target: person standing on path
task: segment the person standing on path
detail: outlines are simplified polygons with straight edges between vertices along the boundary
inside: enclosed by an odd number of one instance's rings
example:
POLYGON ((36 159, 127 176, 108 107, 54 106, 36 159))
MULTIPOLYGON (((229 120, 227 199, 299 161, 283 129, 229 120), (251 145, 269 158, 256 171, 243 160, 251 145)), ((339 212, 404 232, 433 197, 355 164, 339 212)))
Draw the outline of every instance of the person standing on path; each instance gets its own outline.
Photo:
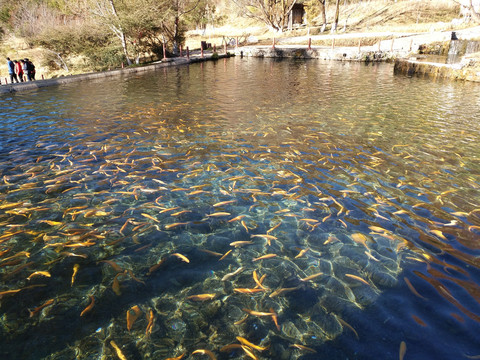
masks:
POLYGON ((15 66, 13 60, 12 62, 8 56, 7 58, 7 64, 10 77, 10 82, 13 83, 14 83, 14 79, 17 83, 19 82, 17 78, 17 76, 15 72, 15 66))
POLYGON ((21 61, 14 60, 15 66, 15 70, 17 77, 17 79, 21 82, 25 81, 23 79, 24 72, 23 74, 23 68, 21 62, 21 61))
POLYGON ((36 72, 34 64, 29 60, 27 58, 28 63, 28 67, 29 75, 32 81, 35 81, 35 76, 36 72))
POLYGON ((28 70, 28 59, 24 58, 26 59, 22 60, 22 67, 24 74, 26 74, 28 81, 32 81, 31 76, 30 78, 30 74, 28 70))

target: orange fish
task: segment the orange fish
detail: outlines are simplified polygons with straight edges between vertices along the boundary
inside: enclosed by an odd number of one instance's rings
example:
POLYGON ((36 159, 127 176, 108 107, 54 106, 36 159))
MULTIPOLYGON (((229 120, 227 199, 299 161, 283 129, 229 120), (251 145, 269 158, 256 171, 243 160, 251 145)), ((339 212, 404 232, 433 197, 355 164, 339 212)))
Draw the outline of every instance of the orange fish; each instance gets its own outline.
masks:
POLYGON ((238 216, 233 218, 229 220, 228 221, 228 222, 232 222, 237 221, 242 219, 247 215, 240 215, 238 216))
POLYGON ((170 216, 178 216, 182 214, 192 212, 188 210, 183 210, 181 211, 170 214, 170 216))
POLYGON ((269 347, 262 347, 254 344, 250 342, 246 339, 242 337, 238 336, 235 338, 242 344, 246 346, 259 351, 263 351, 267 349, 269 347))
POLYGON ((214 212, 216 213, 208 214, 206 215, 209 217, 215 217, 230 216, 231 214, 232 213, 224 212, 214 212))
POLYGON ((254 243, 251 241, 235 241, 231 243, 230 242, 230 246, 239 247, 246 245, 249 245, 254 243))
POLYGON ((273 308, 270 308, 269 310, 272 314, 271 316, 274 323, 278 331, 282 330, 281 329, 278 322, 278 316, 276 312, 275 312, 273 308))
POLYGON ((295 259, 302 257, 309 249, 310 248, 308 248, 300 250, 299 254, 295 256, 295 259))
POLYGON ((254 360, 258 360, 257 356, 254 354, 248 346, 241 345, 241 347, 244 351, 250 358, 254 360))
POLYGON ((165 263, 166 259, 167 258, 162 258, 159 263, 156 264, 150 267, 148 272, 147 275, 148 276, 150 275, 165 263))
POLYGON ((399 360, 403 360, 406 353, 407 347, 405 341, 401 341, 399 349, 399 360))
POLYGON ((345 276, 361 282, 367 285, 370 285, 367 281, 360 277, 352 274, 345 274, 345 276))
POLYGON ((109 265, 117 272, 123 272, 123 269, 118 265, 114 262, 110 260, 101 260, 96 263, 105 263, 109 265))
POLYGON ((225 205, 230 204, 235 202, 235 200, 229 200, 231 201, 227 201, 219 202, 218 203, 211 205, 214 207, 219 207, 225 205))
POLYGON ((199 249, 199 251, 209 254, 209 255, 221 257, 223 254, 217 252, 211 251, 207 249, 199 249))
POLYGON ((149 219, 154 221, 155 222, 159 223, 159 220, 158 220, 152 216, 148 214, 144 213, 141 213, 141 215, 149 219))
POLYGON ((44 308, 54 303, 54 299, 50 299, 45 302, 45 303, 38 307, 33 310, 28 310, 29 312, 29 316, 30 318, 33 317, 33 316, 44 308))
POLYGON ((73 273, 71 279, 71 286, 73 286, 76 276, 80 267, 80 265, 78 264, 74 264, 73 269, 73 273))
MULTIPOLYGON (((262 284, 262 283, 258 278, 258 276, 256 270, 254 270, 252 275, 253 277, 253 279, 259 288, 263 289, 267 290, 266 289, 262 284)), ((263 276, 262 277, 263 279, 263 276)))
POLYGON ((298 287, 294 287, 292 288, 284 288, 278 289, 273 292, 268 296, 271 298, 272 298, 276 296, 280 295, 284 293, 293 291, 298 289, 298 287))
POLYGON ((242 225, 248 234, 249 230, 249 229, 244 220, 241 220, 241 225, 242 225))
POLYGON ((179 223, 174 223, 166 225, 165 226, 164 228, 167 230, 180 226, 189 224, 187 223, 189 222, 177 222, 179 223))
POLYGON ((304 282, 309 281, 313 279, 322 275, 324 274, 321 272, 319 273, 317 273, 306 277, 302 279, 303 278, 299 279, 304 282))
POLYGON ((220 352, 229 352, 233 350, 240 349, 242 348, 242 345, 238 344, 228 344, 230 345, 223 346, 220 350, 220 352))
POLYGON ((199 349, 192 352, 192 355, 196 354, 207 355, 212 360, 216 360, 216 356, 209 350, 205 349, 199 349))
POLYGON ((204 301, 213 300, 216 296, 216 294, 197 294, 199 295, 195 295, 187 296, 187 299, 193 301, 204 301))
POLYGON ((190 260, 185 256, 179 253, 174 253, 170 255, 173 256, 174 256, 187 263, 190 263, 190 260))
POLYGON ((243 307, 243 311, 244 311, 249 314, 249 315, 262 317, 263 316, 271 316, 275 313, 269 312, 259 312, 257 311, 244 308, 243 307))
POLYGON ((128 360, 122 352, 118 345, 112 340, 111 339, 110 344, 115 350, 117 355, 120 359, 121 360, 128 360))
POLYGON ((268 245, 271 245, 271 240, 277 240, 278 238, 274 236, 266 234, 254 234, 256 235, 251 235, 252 239, 254 237, 259 237, 263 238, 267 240, 268 245))
POLYGON ((351 237, 354 241, 363 245, 368 249, 366 250, 370 250, 367 245, 366 243, 368 239, 364 234, 360 233, 355 233, 351 235, 351 237))
POLYGON ((121 275, 125 273, 118 273, 114 278, 112 285, 112 289, 117 296, 120 296, 121 294, 120 284, 118 278, 121 275))
POLYGON ((273 231, 277 228, 282 224, 281 220, 279 223, 272 227, 268 230, 265 232, 268 234, 273 231))
POLYGON ((146 330, 146 333, 144 334, 148 335, 146 336, 151 335, 151 334, 153 330, 155 317, 154 316, 152 309, 150 309, 148 314, 146 314, 146 317, 148 322, 146 330))
POLYGON ((404 277, 404 280, 411 291, 414 294, 418 297, 423 299, 427 299, 424 296, 420 295, 416 289, 413 286, 407 277, 404 277))
POLYGON ((355 335, 358 340, 359 338, 357 331, 352 327, 352 326, 342 319, 340 318, 338 318, 339 322, 344 326, 348 327, 352 332, 354 332, 355 335))
POLYGON ((142 313, 141 309, 136 305, 129 309, 126 314, 127 324, 127 330, 130 331, 133 326, 134 323, 142 313))
POLYGON ((95 303, 95 300, 93 296, 90 296, 91 301, 89 305, 82 311, 80 315, 81 317, 90 311, 91 311, 95 303))
POLYGON ((248 294, 252 294, 260 292, 264 292, 266 290, 264 289, 258 289, 240 288, 236 288, 235 287, 234 292, 248 294))
POLYGON ((32 278, 36 276, 40 276, 51 277, 51 274, 47 271, 35 271, 35 272, 31 274, 31 275, 27 277, 27 280, 31 280, 32 278))
POLYGON ((277 254, 268 254, 261 256, 253 259, 254 262, 257 261, 265 259, 268 259, 273 258, 277 256, 277 254))
POLYGON ((232 250, 230 250, 226 252, 219 260, 220 262, 222 260, 232 252, 232 250))

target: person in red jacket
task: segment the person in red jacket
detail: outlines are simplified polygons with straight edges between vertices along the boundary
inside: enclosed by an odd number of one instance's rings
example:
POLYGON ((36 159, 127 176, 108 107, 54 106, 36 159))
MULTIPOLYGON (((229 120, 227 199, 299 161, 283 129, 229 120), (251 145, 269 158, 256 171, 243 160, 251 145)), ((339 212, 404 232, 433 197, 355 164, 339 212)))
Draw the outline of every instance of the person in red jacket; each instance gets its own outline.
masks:
POLYGON ((23 82, 23 76, 24 74, 22 66, 21 61, 14 60, 15 67, 15 71, 17 75, 18 80, 21 82, 23 82))

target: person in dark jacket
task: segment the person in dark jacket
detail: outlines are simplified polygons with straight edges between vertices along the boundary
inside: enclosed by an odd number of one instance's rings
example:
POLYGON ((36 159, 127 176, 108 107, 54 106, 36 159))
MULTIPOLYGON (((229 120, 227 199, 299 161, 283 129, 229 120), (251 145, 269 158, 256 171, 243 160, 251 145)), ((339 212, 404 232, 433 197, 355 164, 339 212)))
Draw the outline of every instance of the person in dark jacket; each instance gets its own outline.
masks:
POLYGON ((15 72, 15 66, 13 60, 12 62, 8 56, 7 58, 7 64, 10 77, 10 82, 13 83, 14 83, 14 81, 18 83, 19 82, 17 78, 17 76, 15 72))
POLYGON ((36 72, 34 64, 29 60, 27 58, 28 66, 28 72, 29 70, 31 80, 33 81, 35 80, 35 76, 36 72))

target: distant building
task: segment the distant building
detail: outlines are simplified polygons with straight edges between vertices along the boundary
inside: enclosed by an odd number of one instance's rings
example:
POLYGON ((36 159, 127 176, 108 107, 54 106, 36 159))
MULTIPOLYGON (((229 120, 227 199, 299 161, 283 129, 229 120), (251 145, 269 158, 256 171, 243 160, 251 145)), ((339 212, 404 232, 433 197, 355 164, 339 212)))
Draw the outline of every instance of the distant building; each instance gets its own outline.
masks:
POLYGON ((306 11, 305 13, 305 8, 304 4, 302 0, 299 0, 293 5, 292 9, 289 14, 288 23, 288 28, 290 31, 293 27, 297 27, 304 24, 306 11))

